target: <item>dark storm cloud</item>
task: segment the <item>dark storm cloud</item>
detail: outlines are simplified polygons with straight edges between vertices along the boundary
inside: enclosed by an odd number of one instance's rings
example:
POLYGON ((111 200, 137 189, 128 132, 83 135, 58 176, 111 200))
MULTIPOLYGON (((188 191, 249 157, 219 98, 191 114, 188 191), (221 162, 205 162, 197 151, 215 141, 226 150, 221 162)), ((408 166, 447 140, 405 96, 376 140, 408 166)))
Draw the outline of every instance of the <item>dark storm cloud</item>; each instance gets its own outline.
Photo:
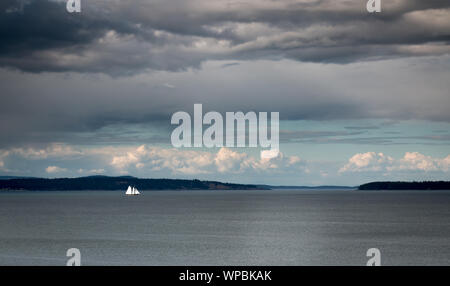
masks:
MULTIPOLYGON (((111 74, 118 73, 126 73, 141 70, 150 66, 149 62, 144 60, 138 55, 139 47, 128 45, 126 49, 112 43, 111 50, 102 52, 94 45, 108 35, 112 37, 118 35, 133 35, 133 39, 138 39, 144 41, 151 41, 153 45, 160 45, 165 41, 163 37, 155 38, 152 33, 138 27, 135 23, 109 16, 108 10, 87 10, 82 13, 74 15, 66 12, 65 3, 49 1, 10 1, 2 4, 0 20, 0 65, 14 67, 26 71, 36 72, 45 71, 80 71, 103 72, 111 74)), ((172 64, 170 59, 161 65, 156 58, 153 63, 155 69, 171 69, 172 64)))
POLYGON ((382 58, 424 55, 439 55, 449 52, 450 29, 449 16, 450 1, 410 1, 403 0, 383 2, 383 13, 369 15, 365 10, 365 1, 254 1, 250 2, 210 1, 82 1, 82 13, 69 14, 65 10, 65 1, 8 1, 2 1, 0 8, 0 65, 33 72, 50 71, 100 72, 114 75, 136 73, 146 70, 183 70, 190 67, 199 67, 202 62, 215 59, 238 60, 291 58, 300 61, 344 63, 382 58))
POLYGON ((193 114, 193 104, 203 103, 203 113, 210 111, 226 112, 279 111, 281 120, 318 120, 326 124, 339 119, 355 120, 344 124, 349 127, 341 133, 281 134, 283 141, 316 140, 344 136, 348 138, 354 133, 367 132, 372 125, 358 119, 380 118, 385 120, 377 125, 382 129, 403 119, 443 120, 450 123, 448 88, 448 67, 450 57, 444 56, 431 61, 429 57, 394 61, 371 62, 346 65, 299 63, 287 60, 279 61, 245 61, 223 68, 224 62, 209 62, 200 69, 181 72, 156 72, 128 77, 111 77, 99 74, 22 73, 0 69, 0 84, 2 88, 0 99, 0 148, 25 144, 43 144, 47 142, 67 142, 79 144, 99 144, 103 143, 120 144, 133 142, 166 143, 173 128, 170 124, 171 115, 180 110, 193 114))
MULTIPOLYGON (((322 120, 377 118, 400 120, 413 119, 450 121, 448 110, 448 56, 440 56, 449 52, 450 20, 450 1, 383 1, 383 13, 369 15, 365 10, 365 1, 336 1, 326 0, 237 2, 217 0, 112 1, 108 0, 82 1, 82 13, 66 13, 65 1, 31 0, 18 1, 4 0, 0 3, 0 68, 0 84, 2 89, 0 99, 0 147, 49 142, 69 142, 79 144, 128 143, 133 142, 166 143, 171 129, 170 116, 179 109, 192 113, 193 103, 204 103, 204 111, 279 111, 281 120, 322 120), (430 56, 402 61, 372 61, 378 59, 412 56, 430 56), (351 65, 315 64, 322 63, 352 63, 351 65), (148 127, 134 130, 133 126, 143 125, 148 127)), ((354 122, 342 133, 282 134, 284 141, 306 140, 320 141, 340 135, 345 137, 370 128, 354 122)))

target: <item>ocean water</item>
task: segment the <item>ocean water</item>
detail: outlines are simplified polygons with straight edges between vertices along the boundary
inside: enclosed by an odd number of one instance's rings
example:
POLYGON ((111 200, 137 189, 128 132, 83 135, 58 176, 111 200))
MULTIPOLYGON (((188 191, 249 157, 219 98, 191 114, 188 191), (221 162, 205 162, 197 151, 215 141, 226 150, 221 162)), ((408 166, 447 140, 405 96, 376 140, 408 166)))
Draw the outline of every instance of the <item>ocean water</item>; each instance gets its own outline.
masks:
POLYGON ((70 248, 78 248, 81 252, 81 265, 365 265, 368 259, 365 252, 370 248, 377 248, 381 251, 381 265, 450 265, 450 191, 384 191, 368 192, 343 190, 319 191, 285 190, 266 191, 175 191, 145 192, 140 196, 128 197, 121 192, 99 191, 43 192, 0 192, 0 265, 66 265, 66 251, 70 248))

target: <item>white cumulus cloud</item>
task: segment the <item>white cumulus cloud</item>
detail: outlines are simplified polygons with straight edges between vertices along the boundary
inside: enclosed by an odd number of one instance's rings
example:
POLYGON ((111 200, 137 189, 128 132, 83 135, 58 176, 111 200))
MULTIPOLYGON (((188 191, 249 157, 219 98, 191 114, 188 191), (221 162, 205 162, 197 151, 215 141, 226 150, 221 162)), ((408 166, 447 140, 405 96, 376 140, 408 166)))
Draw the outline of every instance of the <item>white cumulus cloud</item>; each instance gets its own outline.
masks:
POLYGON ((67 170, 67 169, 56 166, 49 166, 46 168, 46 172, 51 174, 56 173, 66 172, 67 170))
POLYGON ((112 156, 111 164, 115 169, 122 173, 127 173, 134 169, 153 171, 168 170, 175 174, 184 174, 191 175, 195 174, 230 173, 237 174, 247 172, 258 172, 284 170, 291 168, 291 171, 297 171, 303 168, 303 162, 298 156, 285 156, 280 152, 277 157, 258 159, 247 154, 238 152, 228 148, 222 148, 216 153, 204 151, 175 149, 167 149, 143 145, 135 149, 128 151, 123 154, 112 156))
POLYGON ((26 148, 12 148, 7 154, 13 154, 21 156, 25 158, 32 159, 45 159, 51 157, 63 157, 79 155, 83 153, 80 151, 75 149, 71 146, 65 144, 59 143, 53 143, 45 148, 30 148, 32 147, 26 148))
POLYGON ((406 152, 403 158, 395 159, 382 153, 370 152, 358 153, 351 157, 348 161, 339 171, 340 173, 347 172, 375 172, 377 171, 382 172, 405 171, 415 171, 430 172, 435 171, 448 172, 450 168, 450 155, 444 158, 436 158, 422 154, 418 152, 406 152))

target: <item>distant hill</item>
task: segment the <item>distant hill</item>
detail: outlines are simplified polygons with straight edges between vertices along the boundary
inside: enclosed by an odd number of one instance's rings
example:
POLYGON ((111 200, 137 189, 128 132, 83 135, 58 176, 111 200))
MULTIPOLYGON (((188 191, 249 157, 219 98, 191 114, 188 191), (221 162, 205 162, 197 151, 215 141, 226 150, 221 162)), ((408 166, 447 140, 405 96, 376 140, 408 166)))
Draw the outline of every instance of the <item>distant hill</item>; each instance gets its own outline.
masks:
POLYGON ((393 182, 388 181, 384 182, 373 182, 365 184, 359 186, 358 190, 450 190, 450 181, 434 181, 412 182, 393 182))
POLYGON ((70 178, 57 178, 53 179, 41 178, 16 178, 0 180, 0 190, 48 190, 52 191, 67 190, 126 190, 129 185, 135 186, 140 190, 251 190, 264 189, 255 185, 236 184, 211 181, 190 180, 168 179, 144 179, 128 176, 117 177, 99 176, 88 176, 90 177, 70 178))
POLYGON ((33 178, 35 177, 31 177, 15 176, 0 176, 0 180, 4 180, 15 179, 32 178, 33 178))
MULTIPOLYGON (((108 177, 110 176, 93 176, 74 178, 57 178, 51 179, 45 178, 23 177, 0 176, 0 190, 47 190, 51 191, 72 190, 126 190, 129 185, 134 186, 141 190, 237 190, 300 189, 314 190, 351 189, 356 189, 356 187, 346 186, 277 186, 265 185, 225 183, 216 181, 211 181, 172 179, 143 179, 130 176, 108 177)), ((361 185, 357 188, 360 190, 450 190, 450 181, 399 182, 387 182, 373 182, 361 185)))
POLYGON ((257 185, 263 188, 278 189, 293 189, 293 190, 297 189, 316 190, 345 190, 350 189, 348 190, 353 190, 357 189, 357 187, 347 186, 335 186, 331 185, 315 186, 281 186, 263 185, 257 185))

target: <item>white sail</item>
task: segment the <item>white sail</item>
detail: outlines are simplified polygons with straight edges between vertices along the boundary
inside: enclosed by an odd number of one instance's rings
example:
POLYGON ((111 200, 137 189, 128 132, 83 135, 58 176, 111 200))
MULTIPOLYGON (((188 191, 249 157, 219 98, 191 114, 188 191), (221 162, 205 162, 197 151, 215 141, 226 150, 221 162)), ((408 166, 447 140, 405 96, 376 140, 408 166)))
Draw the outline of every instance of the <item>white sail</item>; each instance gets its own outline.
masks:
POLYGON ((137 188, 129 186, 126 192, 126 195, 139 195, 140 193, 137 189, 137 188))

